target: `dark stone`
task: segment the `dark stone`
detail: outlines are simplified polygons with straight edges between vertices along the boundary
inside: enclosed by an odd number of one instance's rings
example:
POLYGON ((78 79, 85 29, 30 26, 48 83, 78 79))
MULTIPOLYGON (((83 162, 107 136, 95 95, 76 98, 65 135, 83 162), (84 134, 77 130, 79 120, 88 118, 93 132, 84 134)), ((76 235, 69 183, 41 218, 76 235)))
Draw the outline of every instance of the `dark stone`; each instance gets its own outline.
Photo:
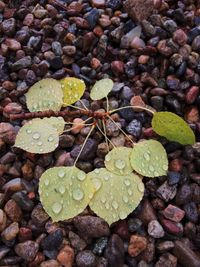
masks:
POLYGON ((190 186, 186 184, 185 184, 180 187, 182 188, 179 188, 179 189, 176 196, 176 201, 177 205, 182 205, 188 203, 190 200, 191 202, 192 195, 192 191, 190 186))
POLYGON ((141 122, 135 119, 131 121, 126 128, 127 132, 132 135, 138 138, 141 134, 142 129, 142 125, 141 122))
POLYGON ((32 63, 31 57, 29 56, 25 56, 27 57, 22 58, 15 62, 12 66, 12 70, 14 71, 18 71, 18 70, 30 67, 32 63))
POLYGON ((79 252, 76 257, 76 263, 78 267, 95 267, 96 265, 96 258, 94 254, 90 251, 88 250, 84 250, 86 251, 79 252))
POLYGON ((42 44, 42 38, 43 37, 39 36, 34 37, 36 36, 31 36, 28 42, 27 46, 34 49, 35 50, 39 50, 41 48, 42 44))
POLYGON ((102 254, 104 250, 107 245, 108 241, 108 238, 104 237, 103 237, 99 239, 98 239, 94 245, 93 252, 95 254, 100 255, 102 254))
POLYGON ((63 241, 63 231, 61 229, 57 229, 55 232, 51 233, 45 238, 42 240, 41 245, 44 250, 55 250, 55 248, 58 249, 61 245, 63 241))
POLYGON ((189 202, 191 203, 186 203, 183 208, 184 209, 186 218, 190 221, 194 223, 197 223, 198 221, 198 212, 196 204, 193 202, 189 202))
POLYGON ((100 15, 99 12, 100 11, 96 8, 93 8, 92 10, 85 14, 84 18, 87 20, 90 26, 90 29, 93 29, 96 25, 100 15))
POLYGON ((106 257, 108 261, 108 266, 111 267, 115 266, 116 267, 123 267, 124 261, 124 247, 122 239, 119 236, 115 234, 113 234, 110 239, 105 253, 106 257))
POLYGON ((178 184, 181 178, 181 174, 179 172, 169 171, 168 172, 168 183, 169 185, 173 185, 178 184))
POLYGON ((119 9, 122 3, 122 0, 108 0, 106 6, 109 8, 114 9, 112 10, 119 9))
MULTIPOLYGON (((97 146, 97 142, 93 139, 89 138, 86 143, 84 148, 79 158, 81 160, 87 160, 93 158, 96 152, 97 146)), ((83 145, 78 145, 73 148, 73 149, 70 153, 71 157, 76 158, 77 158, 78 155, 82 146, 83 145)))
POLYGON ((53 58, 48 60, 50 64, 51 68, 57 70, 62 68, 63 67, 63 63, 61 57, 57 56, 56 56, 53 58))
POLYGON ((33 201, 31 200, 30 199, 24 192, 17 192, 12 195, 12 199, 14 199, 16 203, 20 206, 22 210, 27 211, 31 211, 33 209, 34 205, 33 201))

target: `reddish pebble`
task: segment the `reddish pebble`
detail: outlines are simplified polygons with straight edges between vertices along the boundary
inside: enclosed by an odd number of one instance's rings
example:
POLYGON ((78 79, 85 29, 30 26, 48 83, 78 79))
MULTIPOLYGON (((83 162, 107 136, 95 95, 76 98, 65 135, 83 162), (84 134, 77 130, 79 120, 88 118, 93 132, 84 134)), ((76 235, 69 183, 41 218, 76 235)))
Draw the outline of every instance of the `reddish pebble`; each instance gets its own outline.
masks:
POLYGON ((103 34, 104 33, 102 28, 98 25, 99 26, 96 26, 93 30, 93 32, 96 36, 101 37, 103 34))
POLYGON ((162 219, 161 222, 161 223, 163 227, 167 232, 171 234, 178 235, 182 233, 183 232, 183 228, 181 224, 180 223, 176 223, 166 219, 162 219))
POLYGON ((81 130, 83 127, 84 129, 84 121, 83 120, 79 118, 75 118, 73 121, 72 128, 71 132, 74 134, 78 134, 81 130))
POLYGON ((197 86, 192 86, 187 92, 185 98, 186 103, 189 104, 193 104, 197 98, 199 94, 199 87, 197 86))
POLYGON ((138 63, 141 64, 146 64, 148 62, 149 58, 149 56, 147 55, 141 55, 138 59, 138 63))
POLYGON ((171 161, 169 165, 169 170, 171 171, 180 172, 182 169, 182 163, 180 159, 175 159, 171 161))
POLYGON ((122 239, 129 239, 130 235, 128 228, 127 221, 125 220, 121 220, 123 221, 119 221, 116 226, 114 230, 115 233, 119 235, 122 239))
POLYGON ((173 41, 180 45, 181 46, 185 45, 187 42, 187 38, 188 40, 186 33, 181 29, 176 30, 173 34, 173 41))
POLYGON ((25 227, 21 227, 19 230, 18 236, 19 242, 23 242, 29 240, 33 239, 32 238, 32 232, 30 228, 25 227))
POLYGON ((139 255, 140 253, 146 249, 147 245, 147 239, 144 237, 137 235, 132 235, 129 243, 128 249, 128 253, 131 257, 135 257, 139 255))
POLYGON ((113 61, 111 64, 111 68, 114 74, 117 76, 120 74, 122 74, 124 71, 124 63, 121 61, 113 61))
POLYGON ((8 47, 10 50, 15 51, 22 49, 21 48, 21 44, 17 41, 16 40, 11 38, 7 38, 5 41, 5 43, 8 47))
POLYGON ((31 26, 34 20, 34 18, 33 14, 27 14, 24 19, 23 21, 23 25, 27 26, 31 26))
POLYGON ((183 218, 185 214, 185 212, 179 208, 170 204, 162 211, 164 212, 162 212, 165 217, 166 218, 171 220, 172 221, 176 222, 180 222, 183 218))
POLYGON ((6 204, 4 207, 4 211, 5 211, 7 215, 12 221, 17 222, 21 221, 22 216, 22 212, 21 209, 16 202, 12 199, 10 199, 6 204))
POLYGON ((135 36, 131 42, 131 46, 130 44, 131 48, 135 49, 144 48, 145 46, 145 44, 143 40, 136 36, 136 38, 135 36))
POLYGON ((61 266, 67 267, 71 267, 73 266, 74 258, 74 251, 70 246, 66 245, 60 250, 60 251, 57 257, 57 260, 63 265, 61 266))
POLYGON ((105 6, 105 0, 91 0, 91 3, 93 7, 101 8, 105 6))
POLYGON ((100 60, 99 60, 96 58, 92 58, 91 62, 91 66, 93 69, 97 69, 101 64, 100 60))
POLYGON ((8 81, 4 81, 2 85, 3 88, 9 91, 11 91, 15 89, 16 88, 16 84, 14 82, 8 81))
POLYGON ((184 117, 187 122, 190 123, 194 123, 198 122, 200 118, 198 108, 195 106, 193 106, 189 108, 186 112, 184 117))

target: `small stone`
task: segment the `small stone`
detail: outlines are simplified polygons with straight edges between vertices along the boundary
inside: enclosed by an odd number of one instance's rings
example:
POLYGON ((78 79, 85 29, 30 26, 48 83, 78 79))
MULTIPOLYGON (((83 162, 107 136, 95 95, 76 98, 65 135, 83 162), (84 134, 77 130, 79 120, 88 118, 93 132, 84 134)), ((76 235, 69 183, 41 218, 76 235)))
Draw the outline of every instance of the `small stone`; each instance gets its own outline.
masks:
POLYGON ((56 56, 61 56, 63 54, 62 47, 60 43, 61 42, 55 41, 52 43, 52 50, 56 56))
POLYGON ((145 46, 145 45, 144 41, 140 38, 136 36, 136 38, 135 36, 131 42, 130 47, 134 49, 144 48, 145 46))
POLYGON ((192 190, 190 186, 190 185, 185 184, 181 186, 178 191, 176 197, 176 204, 178 205, 182 205, 187 203, 191 201, 192 197, 192 190))
POLYGON ((147 245, 147 239, 144 237, 137 235, 132 235, 129 243, 128 249, 128 253, 131 257, 135 257, 139 255, 140 253, 146 249, 147 245))
POLYGON ((142 130, 142 125, 140 121, 135 119, 131 121, 126 128, 127 132, 137 138, 139 138, 141 134, 142 130))
MULTIPOLYGON (((85 160, 83 161, 93 158, 94 154, 95 155, 97 147, 97 142, 93 139, 89 138, 86 143, 79 158, 81 160, 85 160)), ((70 153, 71 157, 73 158, 77 158, 78 155, 81 149, 82 145, 79 145, 75 147, 74 148, 70 153)))
POLYGON ((81 130, 82 129, 84 128, 84 121, 80 118, 75 118, 73 121, 72 128, 71 132, 74 134, 78 134, 81 130))
POLYGON ((45 212, 41 205, 36 205, 32 211, 31 216, 31 218, 35 224, 39 226, 43 226, 47 221, 49 218, 48 214, 45 212))
POLYGON ((16 222, 14 222, 8 226, 1 234, 2 239, 5 241, 12 241, 14 238, 15 240, 15 238, 19 232, 19 224, 16 222))
POLYGON ((12 65, 12 70, 14 71, 18 71, 18 70, 30 67, 32 63, 31 57, 29 56, 27 56, 25 57, 21 59, 20 59, 13 64, 12 65))
POLYGON ((166 219, 162 219, 161 222, 161 223, 163 227, 168 233, 176 235, 181 235, 183 231, 183 227, 180 223, 176 223, 166 219))
POLYGON ((122 240, 117 234, 113 234, 110 239, 107 246, 105 253, 106 257, 108 261, 108 266, 122 267, 124 263, 124 245, 122 240))
POLYGON ((157 192, 156 192, 158 196, 166 202, 168 202, 173 199, 176 195, 177 190, 175 185, 171 186, 168 185, 167 181, 163 183, 157 190, 157 192))
POLYGON ((183 208, 184 208, 186 218, 190 221, 194 223, 197 223, 198 221, 198 216, 199 218, 198 211, 196 204, 193 202, 189 202, 191 203, 186 203, 183 208))
POLYGON ((76 234, 74 232, 70 231, 69 233, 69 237, 70 243, 75 250, 80 251, 84 250, 86 248, 87 244, 87 243, 76 234))
POLYGON ((17 103, 15 103, 13 102, 8 104, 4 107, 3 112, 6 116, 7 113, 7 115, 10 114, 17 114, 22 112, 22 106, 17 103))
POLYGON ((156 217, 156 216, 155 212, 151 204, 148 200, 145 200, 144 203, 142 203, 141 211, 138 213, 138 217, 143 223, 147 225, 150 221, 158 219, 156 217))
POLYGON ((192 50, 195 51, 200 52, 200 37, 198 34, 197 38, 196 36, 192 43, 192 50))
POLYGON ((5 204, 4 209, 7 215, 12 221, 17 222, 21 221, 22 216, 22 212, 21 209, 14 200, 11 199, 5 204))
POLYGON ((134 21, 137 20, 135 21, 141 22, 141 21, 149 18, 151 14, 155 11, 154 5, 154 1, 152 0, 137 0, 133 1, 131 0, 127 0, 123 3, 126 11, 129 15, 134 21))
POLYGON ((96 217, 87 215, 88 216, 79 216, 75 217, 73 221, 75 226, 79 231, 80 232, 89 237, 98 238, 98 237, 107 236, 110 234, 109 227, 107 223, 102 219, 100 217, 96 217))
POLYGON ((30 13, 26 15, 23 21, 23 25, 27 26, 31 26, 34 20, 34 18, 33 14, 30 13))
POLYGON ((17 41, 15 39, 7 38, 6 37, 5 43, 10 50, 15 51, 22 49, 21 48, 21 44, 17 41))
POLYGON ((159 222, 156 220, 151 221, 148 225, 148 231, 149 235, 155 238, 162 238, 165 234, 163 229, 159 222))
POLYGON ((97 8, 101 8, 105 6, 105 0, 91 0, 91 2, 92 6, 97 8))
POLYGON ((57 229, 57 230, 52 233, 51 233, 46 237, 42 240, 41 245, 44 250, 49 250, 51 251, 56 249, 54 248, 59 248, 61 246, 63 239, 63 231, 61 229, 57 229))
POLYGON ((1 208, 0 211, 0 232, 2 232, 6 227, 7 219, 6 214, 1 208))
POLYGON ((27 241, 26 241, 22 243, 18 243, 15 247, 15 253, 22 258, 27 261, 33 261, 39 249, 39 247, 38 243, 34 242, 34 241, 29 240, 27 241))
POLYGON ((43 267, 61 267, 61 266, 58 261, 54 260, 46 260, 48 261, 44 261, 38 266, 43 267))
POLYGON ((192 86, 187 92, 185 98, 186 103, 189 104, 193 104, 197 98, 199 94, 199 87, 197 86, 192 86))
POLYGON ((162 253, 166 251, 171 250, 173 247, 174 249, 174 243, 171 241, 164 241, 160 243, 157 245, 157 250, 162 253))
POLYGON ((98 21, 100 14, 99 15, 99 10, 97 8, 93 8, 93 9, 84 15, 84 17, 88 22, 90 26, 90 29, 93 29, 96 25, 98 21))
POLYGON ((189 107, 185 113, 185 117, 184 115, 185 120, 189 123, 195 123, 199 121, 200 117, 199 111, 197 107, 195 106, 191 106, 190 109, 189 107))
POLYGON ((122 0, 108 0, 106 3, 106 5, 107 7, 113 9, 111 10, 119 9, 122 3, 122 0))
POLYGON ((173 41, 180 45, 181 46, 185 45, 187 42, 188 37, 187 36, 185 32, 181 29, 176 30, 173 34, 173 41))
POLYGON ((86 251, 79 252, 76 257, 76 261, 77 267, 95 267, 96 265, 96 258, 94 254, 90 251, 88 250, 84 250, 86 251))
POLYGON ((168 183, 170 186, 178 184, 181 178, 181 174, 178 172, 168 171, 168 183))
POLYGON ((57 260, 63 265, 61 266, 67 267, 71 267, 73 266, 74 258, 74 251, 70 246, 66 245, 59 251, 59 252, 57 256, 57 260))
POLYGON ((101 255, 103 252, 105 248, 106 247, 107 247, 108 242, 108 238, 104 237, 103 237, 99 239, 95 242, 94 246, 93 251, 94 254, 101 255))
POLYGON ((156 262, 155 267, 176 267, 177 265, 177 258, 171 254, 170 253, 166 253, 161 256, 160 257, 158 261, 156 262))
POLYGON ((76 47, 72 45, 70 45, 62 47, 63 53, 69 56, 73 56, 76 52, 76 47))
POLYGON ((30 199, 29 198, 27 194, 23 192, 17 192, 13 194, 12 197, 22 210, 27 211, 32 211, 32 210, 34 206, 34 204, 32 200, 30 199))
POLYGON ((162 211, 162 213, 165 217, 166 218, 175 222, 180 222, 183 218, 185 216, 185 212, 179 208, 170 204, 162 211))
POLYGON ((123 73, 124 71, 124 63, 121 61, 113 61, 111 64, 111 68, 114 74, 117 76, 123 73))
POLYGON ((14 34, 16 27, 16 20, 14 18, 10 18, 6 20, 3 20, 1 27, 3 32, 4 32, 4 34, 9 36, 14 34))

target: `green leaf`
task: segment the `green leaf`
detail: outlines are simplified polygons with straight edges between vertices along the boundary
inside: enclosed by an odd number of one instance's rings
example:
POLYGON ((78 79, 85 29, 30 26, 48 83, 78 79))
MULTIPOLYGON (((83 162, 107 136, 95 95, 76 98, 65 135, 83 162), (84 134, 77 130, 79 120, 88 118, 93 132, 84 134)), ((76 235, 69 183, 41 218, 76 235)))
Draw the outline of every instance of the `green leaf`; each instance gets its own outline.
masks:
POLYGON ((55 150, 58 145, 59 141, 59 135, 56 129, 49 124, 46 123, 42 120, 32 120, 27 123, 22 127, 21 128, 18 133, 15 142, 15 146, 20 148, 28 152, 42 154, 51 152, 55 150))
POLYGON ((106 155, 105 160, 105 165, 108 170, 116 174, 121 175, 125 175, 130 173, 134 170, 133 169, 130 163, 130 155, 132 150, 131 148, 123 147, 116 147, 118 148, 114 148, 106 155))
POLYGON ((105 98, 110 93, 112 89, 114 84, 112 80, 107 78, 100 80, 96 82, 92 89, 91 88, 90 96, 92 100, 99 100, 105 98))
POLYGON ((125 219, 138 205, 142 199, 144 192, 144 185, 142 181, 138 176, 134 174, 122 175, 118 175, 110 172, 104 168, 101 168, 89 173, 88 176, 94 184, 97 191, 94 195, 90 202, 89 206, 97 215, 106 220, 109 225, 121 219, 125 219))
POLYGON ((61 117, 50 117, 48 118, 46 117, 42 119, 38 118, 31 120, 34 121, 43 121, 45 123, 49 124, 57 130, 58 134, 62 134, 64 130, 65 124, 65 122, 63 118, 61 117))
POLYGON ((67 106, 72 104, 79 100, 83 95, 86 87, 84 81, 76 78, 70 77, 68 77, 61 80, 60 81, 61 86, 63 93, 63 106, 67 106))
POLYGON ((195 143, 195 136, 193 132, 186 122, 180 117, 177 115, 173 113, 169 112, 157 112, 153 114, 152 126, 154 131, 158 134, 165 137, 169 140, 172 141, 177 142, 183 145, 191 144, 191 145, 195 143))
POLYGON ((63 103, 63 93, 61 88, 61 84, 56 80, 51 78, 46 78, 34 84, 29 90, 26 94, 26 100, 28 109, 32 112, 43 111, 47 110, 60 111, 61 108, 63 103))
POLYGON ((52 219, 55 222, 69 219, 81 213, 87 206, 95 191, 94 186, 90 180, 84 172, 73 166, 74 167, 57 167, 51 168, 44 172, 40 178, 39 187, 40 200, 45 210, 52 219))
POLYGON ((154 177, 166 175, 168 168, 168 161, 166 152, 163 146, 158 141, 152 140, 148 140, 137 143, 133 148, 131 154, 130 161, 132 166, 135 171, 143 176, 150 177, 154 177))

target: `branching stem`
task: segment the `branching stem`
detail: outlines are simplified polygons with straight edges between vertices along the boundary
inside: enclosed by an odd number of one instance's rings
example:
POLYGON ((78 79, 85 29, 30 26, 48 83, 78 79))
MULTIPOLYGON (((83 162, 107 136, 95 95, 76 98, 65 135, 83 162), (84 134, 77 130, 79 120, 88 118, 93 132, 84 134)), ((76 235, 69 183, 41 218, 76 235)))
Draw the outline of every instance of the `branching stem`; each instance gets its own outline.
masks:
POLYGON ((135 108, 144 110, 151 113, 152 114, 156 113, 155 112, 146 107, 140 106, 124 106, 126 107, 121 107, 117 109, 113 110, 112 110, 108 113, 111 114, 121 110, 129 108, 133 108, 134 109, 135 108))

